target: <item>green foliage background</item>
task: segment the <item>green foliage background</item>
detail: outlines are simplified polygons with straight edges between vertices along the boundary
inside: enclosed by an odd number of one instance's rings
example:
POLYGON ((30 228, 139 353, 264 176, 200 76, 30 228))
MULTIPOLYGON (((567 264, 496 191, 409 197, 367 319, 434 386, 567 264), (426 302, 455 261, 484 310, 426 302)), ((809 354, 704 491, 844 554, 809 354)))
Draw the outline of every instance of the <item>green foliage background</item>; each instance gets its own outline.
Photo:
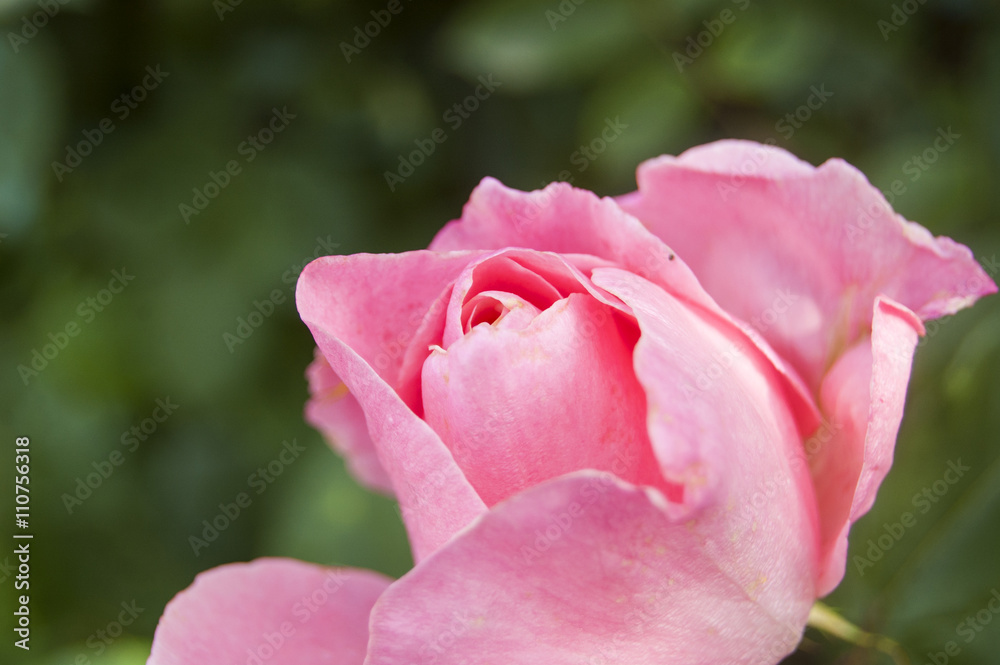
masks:
MULTIPOLYGON (((313 344, 296 314, 285 274, 296 274, 322 238, 343 253, 401 251, 425 246, 440 225, 457 216, 471 189, 487 174, 521 189, 535 189, 569 171, 575 184, 606 195, 630 191, 639 161, 723 137, 770 139, 815 164, 837 155, 860 167, 880 189, 901 178, 907 188, 894 205, 907 217, 967 244, 987 260, 1000 250, 1000 121, 1000 6, 985 0, 910 0, 900 29, 882 34, 895 9, 889 0, 828 3, 628 0, 427 2, 402 0, 402 11, 347 63, 342 46, 387 3, 310 0, 242 2, 220 17, 211 0, 69 0, 38 34, 14 48, 9 39, 40 6, 21 0, 0 0, 0 419, 4 456, 0 494, 12 502, 13 437, 32 437, 32 650, 29 657, 12 648, 13 579, 0 573, 2 662, 127 664, 144 662, 161 608, 199 572, 220 563, 270 555, 373 568, 398 577, 411 565, 404 534, 392 502, 361 489, 301 416, 313 344), (195 557, 187 540, 293 438, 308 448, 217 540, 195 557), (296 119, 199 214, 186 223, 177 209, 238 154, 238 145, 285 105, 296 119), (70 515, 61 497, 121 444, 121 436, 167 396, 181 407, 70 515), (82 332, 26 386, 16 369, 70 321, 81 322, 82 332), (383 175, 438 126, 449 138, 392 193, 383 175), (231 354, 222 338, 275 288, 290 297, 231 354), (116 128, 61 182, 51 166, 108 116, 116 128), (455 130, 441 116, 490 73, 503 85, 455 130), (83 323, 75 310, 123 267, 136 279, 90 322, 83 323), (92 636, 116 618, 120 603, 134 600, 145 610, 108 651, 99 654, 92 636), (123 120, 111 105, 157 65, 170 75, 123 120), (583 171, 572 155, 617 117, 628 129, 583 171), (736 17, 680 72, 673 57, 725 10, 736 17), (932 145, 940 127, 961 136, 915 181, 903 165, 932 145), (813 85, 834 95, 791 135, 777 123, 808 101, 813 85)), ((919 349, 895 463, 873 511, 853 529, 851 555, 864 556, 868 546, 959 458, 972 469, 862 576, 853 563, 829 602, 860 626, 898 638, 918 664, 956 638, 962 650, 952 663, 993 663, 1000 648, 1000 619, 966 643, 954 632, 958 623, 983 608, 1000 582, 1000 480, 999 445, 1000 300, 992 298, 936 327, 919 349)), ((796 663, 879 663, 886 657, 836 642, 810 629, 796 663)))

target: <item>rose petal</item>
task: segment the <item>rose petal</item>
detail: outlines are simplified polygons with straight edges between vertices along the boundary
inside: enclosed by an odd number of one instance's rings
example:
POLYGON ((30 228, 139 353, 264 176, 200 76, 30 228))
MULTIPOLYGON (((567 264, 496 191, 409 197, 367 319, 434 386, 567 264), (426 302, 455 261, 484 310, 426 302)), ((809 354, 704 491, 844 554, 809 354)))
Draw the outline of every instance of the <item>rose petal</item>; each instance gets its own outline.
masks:
POLYGON ((324 299, 312 313, 313 320, 348 346, 372 367, 385 382, 395 388, 400 366, 416 331, 433 303, 471 260, 483 252, 441 252, 415 251, 401 254, 362 254, 322 257, 310 263, 303 271, 310 270, 316 288, 322 289, 324 299))
POLYGON ((648 426, 653 448, 667 480, 678 484, 684 490, 675 512, 680 516, 708 501, 720 502, 724 496, 751 496, 767 478, 788 478, 793 484, 792 493, 806 508, 785 506, 777 501, 769 505, 770 519, 787 522, 793 518, 780 513, 786 509, 813 515, 797 526, 802 540, 816 534, 814 497, 802 454, 800 434, 786 396, 783 379, 765 355, 728 321, 689 306, 650 282, 621 269, 595 269, 593 280, 632 308, 641 332, 634 359, 635 373, 645 389, 648 401, 648 426))
POLYGON ((856 169, 836 158, 815 169, 780 149, 745 141, 722 141, 689 150, 679 157, 663 156, 644 163, 638 169, 639 190, 617 201, 684 257, 708 292, 725 310, 755 326, 781 355, 790 361, 814 390, 841 352, 869 332, 874 299, 882 293, 927 319, 958 311, 997 289, 965 247, 947 238, 933 238, 927 230, 893 213, 879 191, 856 169))
POLYGON ((364 413, 357 401, 317 349, 316 357, 307 370, 311 396, 305 407, 305 418, 307 422, 321 432, 334 449, 344 457, 351 472, 360 482, 370 488, 391 496, 393 492, 391 481, 378 459, 374 445, 369 435, 364 413))
POLYGON ((493 178, 485 178, 472 193, 460 219, 448 223, 431 242, 430 249, 437 251, 473 250, 499 250, 512 247, 531 249, 564 255, 581 254, 601 258, 628 269, 672 290, 686 299, 709 307, 713 304, 685 263, 662 241, 649 232, 637 219, 627 214, 611 199, 601 199, 591 192, 574 188, 564 183, 552 183, 543 190, 528 193, 508 188, 493 178))
MULTIPOLYGON (((376 341, 408 343, 433 298, 429 294, 440 286, 428 287, 420 271, 427 268, 427 279, 447 280, 449 270, 461 269, 456 255, 437 255, 427 252, 414 252, 397 255, 330 257, 309 263, 300 277, 296 293, 298 311, 334 372, 339 375, 364 410, 368 429, 379 459, 393 484, 417 561, 441 545, 486 508, 436 433, 404 403, 398 394, 371 364, 379 365, 378 357, 390 356, 389 351, 379 351, 376 341), (371 300, 367 312, 361 316, 362 303, 371 300), (412 290, 415 304, 406 298, 412 290), (412 328, 392 327, 412 324, 412 328)), ((401 364, 401 351, 394 362, 401 364)))
POLYGON ((698 527, 673 521, 666 512, 664 496, 653 489, 639 489, 601 472, 582 471, 538 485, 497 505, 468 529, 389 588, 373 609, 368 665, 456 665, 473 662, 569 664, 590 663, 649 665, 671 662, 699 665, 775 663, 797 646, 813 599, 812 570, 799 560, 804 549, 790 526, 787 539, 768 542, 746 530, 749 550, 730 546, 730 533, 704 534, 698 527))
MULTIPOLYGON (((600 199, 591 192, 575 189, 564 183, 553 183, 543 190, 527 193, 507 188, 493 178, 485 178, 474 191, 459 220, 452 221, 441 230, 431 244, 431 248, 440 251, 466 249, 498 250, 507 247, 519 247, 563 254, 580 254, 600 257, 651 281, 687 303, 727 320, 731 318, 708 294, 683 259, 611 199, 600 199)), ((745 343, 757 346, 769 357, 783 378, 786 394, 801 432, 805 437, 817 428, 820 419, 809 390, 788 363, 770 349, 764 339, 750 331, 744 330, 745 343)), ((745 279, 732 279, 733 284, 743 284, 745 279)))
POLYGON ((362 665, 367 650, 369 616, 373 605, 392 581, 370 571, 328 568, 288 559, 259 559, 249 563, 229 564, 201 573, 190 587, 176 596, 167 606, 156 630, 148 665, 244 665, 255 662, 267 662, 291 665, 362 665))
POLYGON ((624 310, 619 302, 603 293, 592 284, 587 275, 594 267, 614 265, 595 257, 583 255, 566 255, 509 248, 479 257, 468 264, 456 281, 448 308, 447 320, 442 345, 447 348, 469 331, 466 307, 480 292, 504 292, 525 301, 537 310, 543 310, 556 301, 575 293, 588 293, 598 300, 624 310), (588 271, 586 275, 580 267, 588 271))
POLYGON ((529 326, 518 331, 483 323, 443 351, 432 353, 423 368, 424 415, 428 423, 440 434, 469 480, 487 506, 550 478, 583 468, 613 471, 625 480, 657 486, 663 483, 645 431, 645 396, 632 370, 632 350, 637 334, 634 322, 586 294, 573 294, 540 313, 529 326))
POLYGON ((412 340, 404 355, 397 379, 396 391, 417 416, 423 417, 423 409, 420 374, 424 363, 432 347, 442 345, 448 307, 454 288, 453 286, 444 290, 431 306, 415 332, 412 340))
POLYGON ((463 305, 462 317, 467 334, 480 323, 485 323, 506 329, 519 330, 526 328, 541 312, 536 306, 512 294, 499 291, 481 291, 463 305))
POLYGON ((828 434, 807 445, 820 513, 821 559, 819 595, 825 595, 838 585, 845 572, 848 528, 871 508, 878 488, 892 464, 894 446, 902 417, 913 352, 923 328, 918 318, 906 308, 881 296, 875 303, 871 338, 861 340, 841 357, 825 378, 821 390, 821 403, 830 420, 828 434))

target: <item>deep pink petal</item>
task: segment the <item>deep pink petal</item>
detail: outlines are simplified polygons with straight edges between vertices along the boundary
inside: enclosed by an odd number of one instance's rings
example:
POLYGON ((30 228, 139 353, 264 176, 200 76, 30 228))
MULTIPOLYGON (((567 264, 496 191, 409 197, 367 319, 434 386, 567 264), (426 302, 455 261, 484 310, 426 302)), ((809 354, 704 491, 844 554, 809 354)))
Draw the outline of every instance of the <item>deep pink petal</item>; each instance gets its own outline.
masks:
POLYGON ((836 158, 815 169, 780 149, 744 141, 722 141, 689 150, 679 157, 663 156, 640 165, 638 172, 639 191, 620 198, 617 202, 684 257, 708 292, 725 310, 751 324, 798 370, 814 390, 841 353, 869 332, 874 299, 882 293, 927 319, 958 311, 997 289, 965 247, 946 238, 933 238, 927 230, 894 214, 882 196, 857 169, 836 158))
POLYGON ((490 324, 510 330, 520 330, 528 327, 541 312, 536 306, 509 292, 493 291, 481 291, 464 304, 461 316, 465 322, 464 326, 467 334, 480 323, 490 324))
MULTIPOLYGON (((358 255, 320 259, 309 264, 300 277, 296 293, 298 310, 327 361, 361 405, 378 458, 393 484, 417 560, 439 547, 486 508, 437 434, 403 402, 399 395, 376 370, 380 353, 377 341, 410 343, 434 296, 428 295, 440 285, 431 288, 421 281, 420 269, 431 262, 427 279, 436 274, 442 281, 447 274, 439 260, 459 269, 455 254, 437 256, 428 252, 415 252, 386 256, 358 255), (411 292, 423 308, 408 301, 406 295, 411 292), (368 311, 362 317, 363 301, 369 301, 368 311), (383 316, 394 324, 391 327, 377 317, 383 316), (379 301, 380 296, 392 302, 379 301), (392 327, 409 325, 413 328, 392 327)), ((401 364, 402 352, 398 353, 394 362, 401 364)))
POLYGON ((601 266, 614 265, 595 257, 584 255, 561 255, 553 253, 511 248, 487 254, 470 262, 456 281, 450 300, 442 345, 445 349, 470 331, 467 306, 481 292, 498 292, 507 293, 523 301, 535 310, 544 310, 558 300, 575 293, 589 293, 599 301, 621 308, 621 304, 615 298, 609 298, 591 283, 588 276, 592 269, 601 266), (581 272, 581 266, 587 273, 581 272))
POLYGON ((389 495, 393 494, 391 481, 378 459, 375 447, 369 435, 364 413, 357 401, 317 349, 316 357, 307 370, 311 397, 305 406, 305 418, 307 422, 321 432, 333 448, 345 458, 349 469, 359 481, 370 488, 389 495))
POLYGON ((392 581, 370 571, 328 568, 289 559, 259 559, 249 563, 229 564, 201 573, 190 587, 177 595, 167 606, 156 630, 148 665, 244 665, 257 662, 290 665, 362 665, 367 650, 369 618, 372 606, 392 581))
POLYGON ((550 478, 583 468, 612 471, 621 478, 640 484, 660 485, 662 480, 646 434, 646 398, 632 367, 632 350, 638 333, 633 319, 585 294, 576 293, 555 302, 521 330, 483 323, 447 348, 433 352, 423 367, 424 414, 428 423, 438 432, 487 506, 550 478))
POLYGON ((444 290, 430 307, 416 330, 403 358, 398 375, 396 390, 405 403, 419 416, 423 417, 423 409, 420 378, 422 367, 432 347, 442 345, 448 307, 455 286, 444 290))
POLYGON ((821 389, 821 404, 829 419, 827 434, 819 436, 806 444, 814 479, 821 520, 821 561, 819 595, 824 595, 837 586, 845 573, 848 527, 870 509, 878 488, 892 464, 894 446, 903 411, 913 352, 923 328, 918 318, 906 308, 886 298, 878 298, 875 304, 871 338, 862 340, 844 354, 826 376, 821 389))
MULTIPOLYGON (((799 561, 805 549, 796 539, 773 540, 770 530, 706 533, 698 522, 676 522, 668 516, 665 499, 657 490, 636 488, 600 471, 580 471, 534 487, 495 506, 477 522, 390 587, 373 609, 368 665, 453 665, 490 662, 499 663, 661 665, 773 664, 796 647, 814 598, 811 571, 799 561)), ((778 503, 788 498, 779 492, 778 503)))

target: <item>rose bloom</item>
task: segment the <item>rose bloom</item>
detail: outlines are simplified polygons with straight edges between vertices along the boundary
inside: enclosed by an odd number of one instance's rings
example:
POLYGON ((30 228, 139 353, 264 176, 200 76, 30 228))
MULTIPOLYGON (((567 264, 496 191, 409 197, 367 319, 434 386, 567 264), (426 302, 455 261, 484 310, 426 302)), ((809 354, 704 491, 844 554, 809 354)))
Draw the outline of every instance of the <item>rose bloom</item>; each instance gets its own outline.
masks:
POLYGON ((441 230, 426 251, 322 257, 305 268, 297 288, 298 309, 318 344, 306 416, 342 452, 361 483, 397 496, 417 565, 397 582, 369 572, 328 569, 283 559, 229 565, 207 572, 168 606, 157 630, 150 663, 350 664, 571 663, 775 663, 797 647, 813 602, 835 588, 844 575, 849 526, 868 511, 891 464, 915 347, 926 320, 956 312, 996 289, 967 248, 901 218, 856 169, 834 158, 816 169, 779 149, 742 141, 722 141, 641 164, 636 192, 612 200, 560 183, 526 194, 487 178, 476 188, 461 217, 441 230))

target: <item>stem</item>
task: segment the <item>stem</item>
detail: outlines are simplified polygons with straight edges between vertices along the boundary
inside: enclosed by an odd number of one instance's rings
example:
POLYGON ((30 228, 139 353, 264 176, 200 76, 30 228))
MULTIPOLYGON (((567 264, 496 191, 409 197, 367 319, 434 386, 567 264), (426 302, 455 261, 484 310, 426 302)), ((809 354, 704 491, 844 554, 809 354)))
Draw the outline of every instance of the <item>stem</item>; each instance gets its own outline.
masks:
POLYGON ((823 603, 816 602, 809 612, 808 624, 828 634, 855 645, 866 648, 873 648, 891 657, 896 665, 910 665, 910 661, 901 646, 895 641, 885 636, 869 633, 852 624, 823 603))

